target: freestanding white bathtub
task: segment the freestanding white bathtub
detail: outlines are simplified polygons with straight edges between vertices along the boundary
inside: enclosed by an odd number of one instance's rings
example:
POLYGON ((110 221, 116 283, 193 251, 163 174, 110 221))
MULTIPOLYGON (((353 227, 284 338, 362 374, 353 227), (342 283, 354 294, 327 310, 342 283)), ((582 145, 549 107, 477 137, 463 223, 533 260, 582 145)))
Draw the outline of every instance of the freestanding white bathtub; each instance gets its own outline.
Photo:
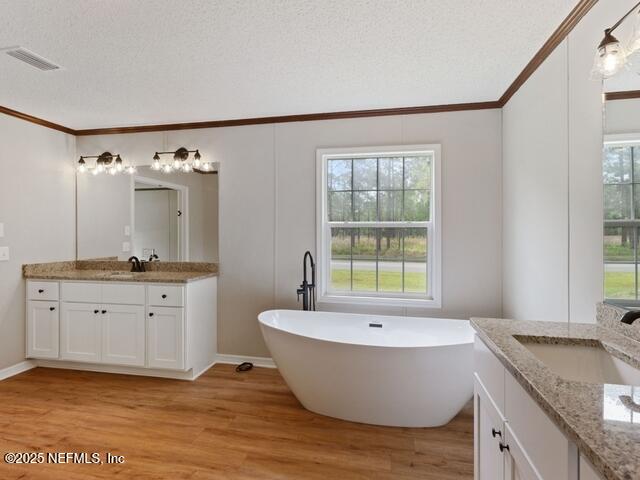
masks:
POLYGON ((265 341, 280 372, 295 395, 305 408, 317 413, 346 420, 377 425, 412 427, 434 427, 448 423, 472 396, 473 386, 472 374, 473 338, 472 328, 466 320, 379 316, 322 312, 310 312, 287 310, 272 310, 261 313, 258 318, 265 341))

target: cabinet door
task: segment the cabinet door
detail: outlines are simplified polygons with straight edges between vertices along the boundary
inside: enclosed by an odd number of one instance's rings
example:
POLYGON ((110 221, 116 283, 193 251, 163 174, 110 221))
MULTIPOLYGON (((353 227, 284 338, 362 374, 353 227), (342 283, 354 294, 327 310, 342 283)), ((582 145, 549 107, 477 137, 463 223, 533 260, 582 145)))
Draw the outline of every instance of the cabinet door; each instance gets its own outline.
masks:
POLYGON ((504 421, 492 400, 476 377, 474 399, 474 413, 475 473, 475 480, 504 480, 504 448, 500 448, 504 433, 504 421))
POLYGON ((148 367, 170 369, 176 369, 183 370, 185 367, 184 354, 184 311, 182 308, 160 307, 150 307, 148 314, 148 367))
POLYGON ((101 361, 101 309, 99 304, 71 303, 63 302, 61 306, 60 335, 60 355, 61 359, 96 363, 101 361))
POLYGON ((101 310, 102 330, 102 363, 136 366, 145 366, 145 327, 144 306, 114 305, 103 305, 101 310))
POLYGON ((537 471, 508 424, 505 427, 505 437, 504 442, 505 454, 505 480, 544 480, 537 471))
POLYGON ((59 310, 57 301, 29 301, 27 305, 28 310, 27 317, 27 356, 30 358, 58 358, 59 354, 59 310))

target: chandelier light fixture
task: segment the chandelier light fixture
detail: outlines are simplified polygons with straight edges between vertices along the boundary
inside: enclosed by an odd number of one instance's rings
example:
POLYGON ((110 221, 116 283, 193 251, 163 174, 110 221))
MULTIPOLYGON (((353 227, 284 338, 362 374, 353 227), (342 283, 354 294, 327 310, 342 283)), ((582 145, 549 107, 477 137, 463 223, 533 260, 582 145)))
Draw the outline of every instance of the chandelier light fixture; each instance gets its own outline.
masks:
POLYGON ((634 28, 630 38, 624 46, 612 33, 616 30, 625 19, 640 7, 640 2, 639 2, 618 21, 610 28, 604 30, 604 37, 597 48, 594 64, 592 72, 592 77, 596 79, 608 78, 616 74, 625 66, 632 66, 636 73, 640 73, 640 12, 637 12, 634 28))
POLYGON ((116 175, 125 173, 130 174, 135 174, 137 170, 135 166, 131 164, 125 165, 119 154, 113 154, 109 152, 105 152, 100 155, 92 156, 81 156, 77 164, 77 173, 86 173, 88 172, 94 175, 98 175, 104 173, 112 175, 116 175))
POLYGON ((184 146, 174 152, 170 151, 166 152, 155 152, 151 168, 153 170, 165 173, 170 173, 179 172, 183 173, 196 172, 208 172, 213 171, 213 166, 210 162, 202 161, 201 155, 198 150, 188 150, 184 146), (189 157, 191 153, 194 157, 189 157), (172 158, 167 156, 172 154, 172 158))

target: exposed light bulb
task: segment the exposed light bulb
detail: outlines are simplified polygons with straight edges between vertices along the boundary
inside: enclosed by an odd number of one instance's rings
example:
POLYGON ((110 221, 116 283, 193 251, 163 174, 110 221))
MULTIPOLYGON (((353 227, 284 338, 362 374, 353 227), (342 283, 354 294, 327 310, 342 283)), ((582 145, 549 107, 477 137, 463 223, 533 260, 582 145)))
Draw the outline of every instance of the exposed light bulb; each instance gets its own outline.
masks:
POLYGON ((113 176, 117 174, 118 172, 118 170, 114 167, 107 169, 107 171, 108 173, 113 176))
POLYGON ((193 167, 198 168, 200 167, 201 163, 201 155, 197 149, 194 155, 193 166, 193 167))
POLYGON ((124 169, 124 168, 121 157, 119 155, 116 157, 115 164, 115 169, 118 173, 123 171, 124 169))
POLYGON ((96 176, 97 175, 100 173, 97 168, 93 168, 91 171, 92 175, 96 176))
POLYGON ((174 157, 173 164, 173 168, 177 170, 180 169, 181 165, 181 161, 179 159, 175 159, 174 157))
POLYGON ((171 173, 172 171, 172 169, 171 165, 167 164, 166 163, 163 167, 163 172, 166 173, 171 173))
POLYGON ((192 171, 192 167, 189 163, 185 162, 184 162, 182 166, 182 170, 184 173, 188 173, 192 171))
POLYGON ((103 163, 98 163, 95 169, 98 172, 96 173, 101 173, 105 171, 105 167, 104 167, 103 163))
POLYGON ((211 169, 211 164, 209 162, 205 162, 202 166, 202 170, 206 172, 210 171, 211 169))
POLYGON ((86 166, 83 164, 82 164, 77 167, 77 172, 80 173, 85 173, 86 171, 86 166))
POLYGON ((608 78, 616 74, 626 63, 626 54, 624 49, 620 43, 610 32, 610 30, 605 30, 605 35, 597 50, 592 75, 595 78, 608 78))
POLYGON ((126 172, 131 175, 135 174, 137 171, 136 167, 132 165, 130 165, 129 167, 128 165, 126 172))

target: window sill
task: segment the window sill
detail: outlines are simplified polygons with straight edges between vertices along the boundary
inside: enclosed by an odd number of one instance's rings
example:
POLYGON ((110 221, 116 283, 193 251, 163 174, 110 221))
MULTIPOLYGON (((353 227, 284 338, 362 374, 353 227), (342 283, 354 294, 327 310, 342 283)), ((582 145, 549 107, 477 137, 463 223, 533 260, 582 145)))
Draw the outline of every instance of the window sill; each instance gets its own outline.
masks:
POLYGON ((383 306, 432 308, 434 309, 441 308, 441 301, 429 298, 401 298, 370 296, 342 295, 334 294, 325 294, 318 296, 317 303, 356 305, 383 306))

